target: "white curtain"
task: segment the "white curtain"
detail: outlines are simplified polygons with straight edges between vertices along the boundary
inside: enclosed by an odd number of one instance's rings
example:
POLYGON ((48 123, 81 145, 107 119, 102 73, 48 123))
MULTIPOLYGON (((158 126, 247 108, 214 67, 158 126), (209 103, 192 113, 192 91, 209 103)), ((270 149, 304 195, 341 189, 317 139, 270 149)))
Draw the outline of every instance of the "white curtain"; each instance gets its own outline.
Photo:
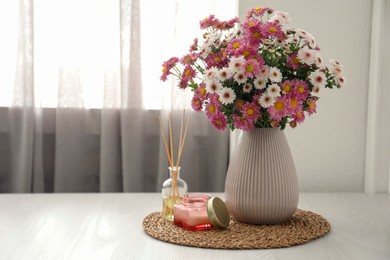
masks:
MULTIPOLYGON (((151 59, 170 58, 171 53, 163 48, 170 44, 159 33, 164 30, 164 26, 177 35, 180 30, 181 20, 186 18, 184 11, 191 12, 191 5, 172 0, 156 1, 125 0, 117 1, 87 1, 69 0, 65 1, 21 0, 1 7, 9 22, 15 22, 20 25, 15 32, 7 27, 4 46, 0 53, 7 53, 10 61, 1 67, 0 80, 0 139, 0 192, 127 192, 160 191, 162 182, 168 177, 168 164, 158 119, 160 115, 167 128, 167 115, 171 113, 175 132, 178 137, 182 112, 187 105, 183 97, 185 93, 172 93, 173 87, 166 83, 161 83, 160 90, 150 88, 160 75, 153 71, 162 71, 160 66, 151 66, 151 59), (156 4, 172 6, 166 17, 170 24, 148 19, 161 11, 156 4), (150 54, 151 47, 161 54, 157 58, 150 54), (154 33, 157 37, 150 41, 145 35, 154 33), (13 93, 7 96, 5 90, 11 88, 13 93), (4 105, 9 99, 11 104, 4 105)), ((204 114, 186 110, 186 115, 192 117, 181 162, 182 178, 187 181, 190 191, 222 191, 228 162, 229 146, 229 133, 213 129, 204 114)))

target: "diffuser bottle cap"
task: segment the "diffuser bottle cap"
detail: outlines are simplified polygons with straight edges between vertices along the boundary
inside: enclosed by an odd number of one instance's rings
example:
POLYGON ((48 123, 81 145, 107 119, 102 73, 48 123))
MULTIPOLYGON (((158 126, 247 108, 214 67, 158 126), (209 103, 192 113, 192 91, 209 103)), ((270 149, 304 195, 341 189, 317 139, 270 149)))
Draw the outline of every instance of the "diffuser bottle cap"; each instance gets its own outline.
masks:
POLYGON ((213 226, 220 229, 223 228, 227 228, 229 225, 230 220, 230 216, 227 208, 225 204, 220 198, 216 197, 213 197, 208 200, 207 205, 207 213, 210 221, 213 226))

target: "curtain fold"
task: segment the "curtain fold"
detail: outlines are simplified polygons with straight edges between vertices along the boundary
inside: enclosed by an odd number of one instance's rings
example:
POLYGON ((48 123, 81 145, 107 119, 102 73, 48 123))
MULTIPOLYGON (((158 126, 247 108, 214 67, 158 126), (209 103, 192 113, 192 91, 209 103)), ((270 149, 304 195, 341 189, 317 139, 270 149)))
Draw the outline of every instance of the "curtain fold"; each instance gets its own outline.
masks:
MULTIPOLYGON (((19 28, 17 56, 12 106, 0 109, 0 192, 160 192, 162 183, 168 176, 168 163, 159 123, 161 116, 167 134, 169 113, 174 123, 174 142, 177 147, 182 111, 174 106, 158 110, 144 109, 145 85, 141 76, 147 68, 143 67, 141 49, 149 44, 142 36, 140 0, 104 1, 89 1, 94 4, 83 10, 91 10, 91 14, 69 8, 73 5, 86 4, 76 1, 60 1, 47 5, 54 10, 49 16, 55 20, 57 12, 88 18, 87 25, 70 24, 54 25, 49 31, 53 35, 39 52, 49 53, 46 58, 51 63, 39 71, 36 66, 42 62, 34 53, 38 44, 44 44, 34 36, 34 12, 41 14, 42 1, 20 0, 19 5, 19 28), (38 98, 40 83, 50 80, 50 88, 43 91, 56 91, 56 106, 48 107, 38 98), (90 108, 88 101, 89 96, 102 97, 102 107, 90 108), (89 82, 97 88, 91 92, 85 87, 89 82), (71 38, 69 45, 60 42, 71 38), (40 4, 35 11, 33 4, 40 4), (40 81, 35 78, 36 73, 40 77, 40 81), (90 28, 91 24, 100 28, 90 28), (85 29, 92 30, 84 34, 85 29), (95 46, 97 51, 91 51, 95 46)), ((187 181, 190 191, 223 191, 225 175, 228 163, 229 132, 220 132, 211 127, 205 114, 186 111, 191 120, 181 161, 183 179, 187 181)), ((52 20, 53 24, 63 21, 52 20)))

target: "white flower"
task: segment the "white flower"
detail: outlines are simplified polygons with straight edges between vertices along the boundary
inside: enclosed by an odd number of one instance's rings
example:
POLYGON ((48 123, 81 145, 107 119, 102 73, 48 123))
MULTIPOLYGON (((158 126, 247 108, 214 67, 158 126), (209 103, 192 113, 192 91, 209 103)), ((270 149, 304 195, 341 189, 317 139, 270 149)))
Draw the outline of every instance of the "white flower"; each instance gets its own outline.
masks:
POLYGON ((290 22, 292 20, 287 12, 279 11, 275 11, 273 16, 270 18, 270 22, 271 21, 278 23, 282 25, 284 25, 290 22))
POLYGON ((259 102, 262 107, 267 108, 272 105, 274 104, 275 100, 275 98, 270 96, 266 94, 264 94, 259 98, 259 102))
POLYGON ((207 92, 212 94, 217 93, 222 89, 222 84, 217 80, 208 80, 210 81, 205 81, 206 86, 206 90, 207 92))
POLYGON ((238 74, 237 72, 234 76, 235 81, 239 83, 244 83, 246 82, 246 78, 244 74, 240 72, 238 74))
POLYGON ((233 71, 229 68, 223 68, 218 71, 218 78, 222 81, 229 79, 233 75, 233 71))
POLYGON ((299 50, 297 56, 301 62, 306 64, 308 65, 312 65, 315 61, 317 56, 316 51, 310 49, 306 46, 299 50))
POLYGON ((199 50, 201 58, 205 59, 208 56, 212 49, 210 46, 206 45, 202 45, 199 50))
POLYGON ((242 56, 238 56, 240 57, 235 57, 230 60, 229 64, 229 68, 234 72, 241 72, 242 70, 243 65, 244 61, 244 57, 242 56))
POLYGON ((265 65, 263 66, 262 66, 257 76, 259 78, 265 80, 267 80, 269 76, 269 70, 270 70, 269 66, 265 65))
POLYGON ((332 74, 333 74, 338 77, 344 76, 343 75, 344 71, 342 65, 338 65, 334 66, 331 66, 331 70, 332 74))
POLYGON ((280 92, 281 91, 280 87, 276 84, 271 84, 267 89, 267 95, 273 97, 279 97, 281 95, 280 92))
POLYGON ((253 88, 251 84, 250 83, 246 83, 245 85, 244 83, 243 90, 245 93, 249 93, 252 89, 253 88))
POLYGON ((269 71, 269 79, 273 82, 281 82, 282 78, 282 74, 280 70, 279 69, 275 67, 271 67, 269 71))
POLYGON ((237 36, 240 31, 238 28, 234 28, 233 30, 228 32, 225 39, 227 43, 228 42, 229 42, 237 36))
POLYGON ((326 76, 323 72, 317 71, 315 71, 310 74, 310 79, 312 83, 314 86, 323 87, 326 85, 326 76))
POLYGON ((218 69, 215 67, 211 67, 210 69, 206 70, 203 76, 204 81, 212 81, 217 78, 218 74, 218 69))
POLYGON ((254 83, 254 87, 257 89, 264 89, 266 86, 266 80, 265 80, 261 78, 255 78, 254 82, 252 83, 254 83))
POLYGON ((219 92, 220 99, 221 103, 226 105, 227 104, 231 104, 235 100, 236 96, 233 89, 227 87, 223 87, 219 92))
POLYGON ((343 76, 341 77, 336 77, 336 80, 340 87, 343 87, 344 86, 346 81, 344 77, 343 76))
POLYGON ((321 56, 317 54, 317 56, 315 60, 315 65, 316 63, 317 67, 322 67, 323 61, 321 56))

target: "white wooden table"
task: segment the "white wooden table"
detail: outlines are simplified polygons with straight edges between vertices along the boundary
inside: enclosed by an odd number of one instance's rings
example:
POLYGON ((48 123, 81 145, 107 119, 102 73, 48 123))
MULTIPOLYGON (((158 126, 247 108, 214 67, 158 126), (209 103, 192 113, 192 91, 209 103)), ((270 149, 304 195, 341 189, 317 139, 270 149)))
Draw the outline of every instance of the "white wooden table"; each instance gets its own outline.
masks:
MULTIPOLYGON (((143 218, 151 212, 160 211, 161 205, 160 193, 117 193, 113 194, 0 194, 0 259, 14 260, 29 259, 168 259, 281 259, 365 259, 373 260, 390 259, 390 194, 373 195, 350 193, 337 194, 311 193, 300 194, 299 208, 316 212, 328 219, 332 226, 330 233, 323 237, 305 244, 288 248, 264 250, 227 250, 205 249, 174 245, 154 239, 144 233, 142 225, 143 218)), ((222 198, 224 194, 213 194, 222 198)))

